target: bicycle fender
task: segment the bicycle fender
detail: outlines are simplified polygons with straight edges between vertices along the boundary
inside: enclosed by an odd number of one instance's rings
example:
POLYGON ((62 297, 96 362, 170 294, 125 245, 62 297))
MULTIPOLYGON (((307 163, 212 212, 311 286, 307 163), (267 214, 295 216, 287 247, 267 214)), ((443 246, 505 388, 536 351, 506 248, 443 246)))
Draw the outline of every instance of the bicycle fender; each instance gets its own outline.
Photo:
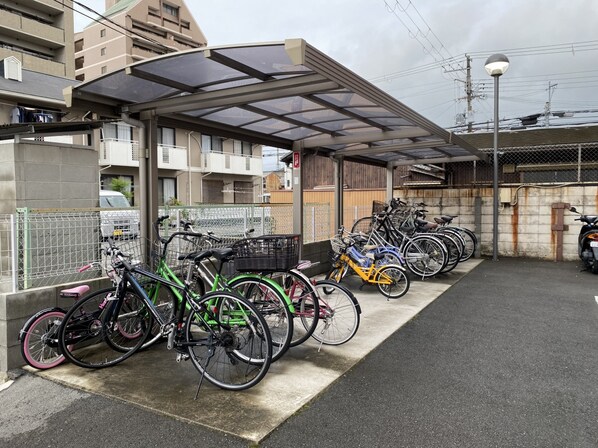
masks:
POLYGON ((37 319, 42 315, 51 312, 61 312, 66 314, 66 310, 59 307, 54 307, 52 308, 47 308, 40 310, 30 317, 25 323, 20 330, 18 336, 18 341, 21 341, 22 336, 25 334, 25 330, 37 319))

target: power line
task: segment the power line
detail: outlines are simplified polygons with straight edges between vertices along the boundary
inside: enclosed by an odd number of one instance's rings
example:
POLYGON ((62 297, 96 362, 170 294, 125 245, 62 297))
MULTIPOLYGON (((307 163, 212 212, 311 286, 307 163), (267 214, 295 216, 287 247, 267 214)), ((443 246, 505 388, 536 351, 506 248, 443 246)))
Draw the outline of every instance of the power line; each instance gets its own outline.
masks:
POLYGON ((453 65, 454 58, 453 57, 426 21, 411 0, 407 0, 407 6, 403 6, 398 0, 394 0, 394 5, 389 4, 389 0, 384 0, 387 10, 394 15, 407 30, 410 37, 416 40, 422 47, 425 53, 433 57, 436 62, 440 64, 451 77, 456 78, 455 72, 461 72, 465 70, 461 65, 453 65), (409 9, 413 9, 425 29, 423 30, 409 12, 409 9), (412 25, 410 25, 400 18, 399 12, 405 15, 412 25), (438 49, 436 44, 428 36, 432 36, 440 47, 438 49))

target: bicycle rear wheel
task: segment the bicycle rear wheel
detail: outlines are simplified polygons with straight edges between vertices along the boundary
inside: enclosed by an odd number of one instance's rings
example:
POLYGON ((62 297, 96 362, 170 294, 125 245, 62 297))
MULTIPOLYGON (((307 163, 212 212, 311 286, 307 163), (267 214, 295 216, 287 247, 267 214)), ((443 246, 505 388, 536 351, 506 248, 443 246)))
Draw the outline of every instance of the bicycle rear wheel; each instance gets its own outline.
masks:
POLYGON ((323 344, 330 345, 340 345, 349 341, 356 333, 359 327, 361 310, 358 301, 350 291, 336 282, 328 280, 319 280, 315 285, 320 306, 320 314, 317 327, 312 336, 316 340, 323 344))
POLYGON ((77 301, 74 305, 66 314, 60 328, 58 338, 60 350, 69 361, 81 367, 90 368, 101 368, 111 366, 123 361, 136 352, 143 344, 149 335, 152 323, 151 315, 147 309, 144 301, 132 291, 126 291, 121 298, 116 297, 114 288, 108 288, 93 293, 77 301))
POLYGON ((438 232, 433 235, 437 238, 444 244, 447 250, 447 260, 441 272, 445 273, 449 272, 455 268, 459 262, 462 254, 459 244, 455 240, 453 236, 447 233, 442 232, 438 232))
POLYGON ((223 389, 232 390, 242 390, 252 387, 261 381, 268 371, 272 356, 272 342, 267 322, 257 308, 250 302, 237 294, 224 291, 216 291, 205 294, 197 303, 197 310, 192 310, 188 315, 185 326, 185 341, 191 361, 200 373, 211 383, 223 389))
POLYGON ((271 335, 273 347, 272 362, 278 360, 288 350, 293 334, 294 328, 293 315, 289 307, 290 299, 282 292, 263 278, 258 276, 254 277, 243 276, 234 279, 227 284, 231 289, 250 301, 260 312, 267 322, 271 335))
POLYGON ((408 292, 410 285, 410 280, 404 271, 404 269, 397 265, 385 265, 379 269, 378 274, 375 279, 378 290, 385 296, 390 299, 390 298, 394 299, 402 297, 408 292))
POLYGON ((466 228, 460 227, 445 227, 451 230, 457 231, 464 241, 465 245, 462 256, 460 261, 465 261, 472 257, 476 250, 478 242, 477 238, 474 232, 466 228))
POLYGON ((65 359, 59 349, 58 342, 58 334, 60 326, 65 315, 65 311, 58 308, 53 308, 40 311, 26 322, 19 334, 21 353, 28 365, 37 369, 44 370, 54 367, 62 363, 65 359))
POLYGON ((446 249, 442 243, 434 238, 423 235, 417 235, 408 242, 405 246, 403 255, 405 259, 408 269, 415 275, 422 278, 430 277, 440 273, 446 262, 446 249))

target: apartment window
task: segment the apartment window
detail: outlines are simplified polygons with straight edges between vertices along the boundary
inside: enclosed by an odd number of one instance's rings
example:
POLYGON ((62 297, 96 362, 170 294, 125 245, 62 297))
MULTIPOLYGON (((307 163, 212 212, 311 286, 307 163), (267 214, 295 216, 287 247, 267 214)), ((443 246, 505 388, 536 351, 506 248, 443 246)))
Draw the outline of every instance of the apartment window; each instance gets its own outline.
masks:
POLYGON ((133 128, 129 125, 125 123, 122 122, 118 123, 105 123, 103 126, 103 139, 111 139, 129 142, 133 140, 133 128))
POLYGON ((102 66, 101 69, 101 74, 106 74, 107 72, 107 66, 102 66))
POLYGON ((202 152, 206 153, 207 152, 216 152, 221 153, 223 152, 222 147, 222 138, 209 135, 202 134, 202 152))
POLYGON ((176 146, 175 135, 175 129, 173 128, 162 127, 158 127, 158 143, 162 145, 169 146, 176 146))
POLYGON ((101 29, 100 32, 100 37, 102 38, 106 37, 106 29, 101 29))
POLYGON ((175 17, 178 17, 179 15, 179 8, 168 4, 167 3, 163 3, 163 11, 166 13, 175 17))
POLYGON ((176 178, 158 178, 158 199, 159 205, 164 205, 176 198, 176 178))
POLYGON ((105 56, 106 54, 106 47, 103 47, 103 49, 102 47, 100 51, 101 55, 101 56, 105 56))
POLYGON ((235 155, 239 155, 252 156, 252 144, 248 142, 243 142, 238 140, 234 140, 233 147, 233 151, 235 155))
POLYGON ((148 9, 148 13, 150 16, 159 17, 160 17, 159 9, 149 6, 148 9))
POLYGON ((236 155, 241 155, 242 153, 242 142, 238 140, 234 140, 233 145, 233 153, 236 155))
POLYGON ((181 27, 185 29, 190 29, 190 22, 182 20, 181 21, 181 27))

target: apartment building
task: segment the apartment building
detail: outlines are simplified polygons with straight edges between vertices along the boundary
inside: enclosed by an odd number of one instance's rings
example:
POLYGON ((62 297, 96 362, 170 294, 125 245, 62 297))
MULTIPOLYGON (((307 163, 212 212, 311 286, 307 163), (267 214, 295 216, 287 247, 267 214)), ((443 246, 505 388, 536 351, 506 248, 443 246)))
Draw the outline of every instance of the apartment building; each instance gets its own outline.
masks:
MULTIPOLYGON (((78 81, 86 81, 123 68, 130 64, 171 52, 200 48, 207 46, 207 40, 183 0, 106 0, 106 10, 80 32, 75 35, 75 76, 78 81)), ((260 145, 179 129, 159 126, 158 133, 159 186, 159 204, 173 203, 191 205, 199 203, 259 203, 262 192, 262 149, 260 145)), ((139 130, 128 124, 121 122, 105 125, 102 130, 99 159, 101 187, 109 189, 113 178, 124 179, 130 187, 135 205, 135 187, 138 183, 139 149, 139 130)))
POLYGON ((0 173, 0 213, 14 213, 17 208, 97 207, 98 175, 97 154, 93 146, 92 133, 87 125, 75 122, 76 117, 68 116, 62 92, 64 88, 74 84, 73 29, 73 11, 71 1, 39 0, 8 0, 0 3, 0 173), (53 133, 57 130, 63 131, 59 136, 53 133))

